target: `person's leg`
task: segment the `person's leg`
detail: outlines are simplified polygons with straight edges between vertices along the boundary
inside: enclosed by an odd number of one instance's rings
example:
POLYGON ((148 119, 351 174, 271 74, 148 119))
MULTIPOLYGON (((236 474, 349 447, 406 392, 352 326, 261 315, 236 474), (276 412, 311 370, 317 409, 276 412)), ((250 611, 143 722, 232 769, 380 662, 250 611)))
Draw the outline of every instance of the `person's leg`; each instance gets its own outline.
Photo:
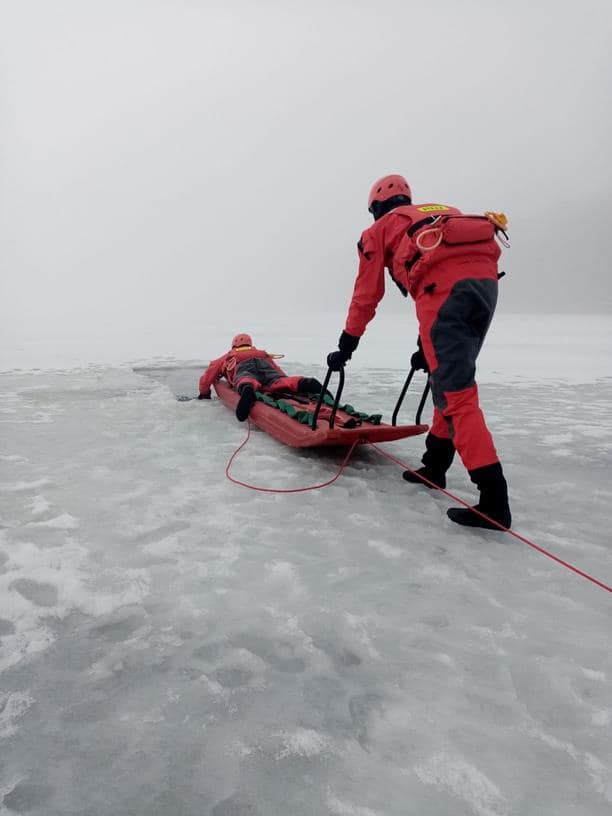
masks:
POLYGON ((298 386, 298 393, 318 396, 323 389, 323 385, 315 378, 301 377, 298 386))
POLYGON ((490 432, 488 428, 480 405, 477 385, 475 384, 465 389, 456 391, 444 390, 443 394, 444 406, 441 412, 445 418, 449 421, 452 440, 456 450, 464 465, 468 471, 499 461, 496 449, 490 432))
POLYGON ((272 393, 283 391, 298 392, 300 383, 304 379, 299 376, 278 376, 270 375, 266 383, 268 390, 272 393))
POLYGON ((475 380, 476 360, 495 308, 497 293, 497 281, 492 279, 465 279, 457 282, 448 293, 443 293, 423 342, 431 373, 430 377, 434 404, 448 424, 450 436, 461 459, 468 470, 497 462, 498 456, 478 401, 478 391, 475 380))
POLYGON ((459 524, 466 526, 497 530, 501 527, 507 529, 511 527, 512 520, 508 497, 508 490, 501 463, 499 461, 493 464, 470 470, 469 474, 472 481, 476 484, 480 494, 479 502, 474 508, 491 519, 496 523, 491 523, 468 508, 449 508, 446 513, 450 519, 459 524))
MULTIPOLYGON (((412 471, 403 471, 403 478, 410 483, 421 484, 431 489, 435 485, 444 488, 446 484, 446 473, 452 463, 455 451, 449 422, 442 414, 442 404, 438 401, 432 387, 432 396, 434 404, 432 425, 425 441, 425 451, 421 460, 424 466, 415 472, 425 477, 426 482, 412 471)), ((416 305, 420 339, 429 370, 433 371, 439 366, 431 339, 431 328, 437 317, 440 308, 448 296, 448 292, 439 292, 434 291, 419 298, 416 305)), ((431 374, 429 383, 433 385, 431 374)))
POLYGON ((258 390, 262 388, 262 384, 256 377, 249 375, 248 376, 244 376, 237 379, 234 384, 234 389, 240 393, 241 389, 246 386, 251 386, 254 390, 258 390))
POLYGON ((288 376, 279 368, 272 365, 267 361, 260 361, 260 368, 264 383, 267 389, 272 393, 286 391, 303 394, 319 394, 322 389, 322 385, 317 379, 300 376, 288 376))
POLYGON ((259 361, 257 358, 251 358, 241 362, 236 366, 231 382, 233 389, 239 392, 243 386, 249 385, 255 390, 260 389, 263 383, 260 370, 258 365, 259 361))
MULTIPOLYGON (((460 392, 446 392, 446 407, 443 414, 451 420, 454 433, 453 442, 472 480, 477 486, 481 497, 475 508, 506 528, 511 526, 511 516, 508 499, 507 485, 499 459, 490 433, 479 405, 477 385, 460 392)), ((447 511, 449 518, 457 523, 470 526, 499 529, 495 524, 491 524, 467 508, 452 508, 447 511)))
POLYGON ((450 437, 450 432, 447 421, 439 410, 434 406, 432 426, 425 440, 426 449, 421 460, 424 466, 415 472, 407 470, 403 472, 403 477, 407 482, 421 484, 429 488, 436 486, 446 488, 446 473, 452 463, 456 449, 450 437))
POLYGON ((271 360, 267 358, 256 358, 250 362, 253 374, 256 376, 263 390, 270 393, 283 390, 296 390, 300 379, 299 377, 288 377, 282 369, 271 360))
MULTIPOLYGON (((432 395, 436 406, 449 425, 451 439, 472 480, 477 484, 481 494, 478 509, 507 527, 511 522, 506 483, 492 437, 479 404, 478 391, 475 379, 475 364, 495 309, 497 294, 497 281, 492 279, 465 279, 457 283, 440 305, 427 331, 427 342, 422 338, 425 351, 429 348, 432 361, 431 371, 432 395)), ((448 516, 455 522, 472 526, 488 526, 484 520, 469 510, 451 509, 448 516)))
POLYGON ((246 375, 236 380, 235 389, 240 394, 240 398, 236 407, 235 412, 237 418, 240 422, 244 422, 248 418, 250 411, 256 400, 256 390, 261 389, 261 384, 254 376, 246 375))

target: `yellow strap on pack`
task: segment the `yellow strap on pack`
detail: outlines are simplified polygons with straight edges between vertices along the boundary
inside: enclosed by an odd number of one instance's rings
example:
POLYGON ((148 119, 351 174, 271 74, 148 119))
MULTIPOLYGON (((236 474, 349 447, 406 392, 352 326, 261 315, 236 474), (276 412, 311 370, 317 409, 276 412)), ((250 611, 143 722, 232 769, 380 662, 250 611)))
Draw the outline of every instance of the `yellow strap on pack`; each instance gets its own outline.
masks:
MULTIPOLYGON (((252 346, 244 345, 242 346, 236 347, 231 351, 238 351, 236 352, 252 350, 254 347, 252 346)), ((275 353, 271 353, 265 352, 267 356, 273 359, 280 359, 284 358, 285 354, 275 353)))
POLYGON ((508 219, 504 212, 500 212, 486 211, 484 215, 495 227, 503 231, 507 231, 508 225, 508 219))

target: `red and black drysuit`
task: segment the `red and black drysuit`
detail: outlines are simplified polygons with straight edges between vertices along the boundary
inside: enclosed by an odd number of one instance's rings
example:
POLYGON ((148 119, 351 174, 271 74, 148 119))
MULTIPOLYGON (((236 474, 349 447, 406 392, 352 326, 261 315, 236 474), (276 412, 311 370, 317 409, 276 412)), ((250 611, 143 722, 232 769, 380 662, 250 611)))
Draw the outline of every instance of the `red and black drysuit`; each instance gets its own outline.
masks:
MULTIPOLYGON (((410 294, 415 301, 420 340, 430 373, 434 410, 433 422, 427 446, 429 452, 436 439, 451 440, 469 472, 498 462, 498 456, 479 404, 475 373, 475 362, 490 324, 497 302, 499 247, 495 239, 493 225, 486 217, 464 215, 457 208, 437 204, 411 205, 397 206, 363 232, 359 244, 359 269, 345 327, 345 334, 359 339, 372 319, 385 290, 385 267, 405 296, 410 294)), ((428 464, 426 452, 423 462, 428 464)))
POLYGON ((230 351, 211 362, 199 381, 199 395, 209 396, 212 384, 219 379, 225 377, 230 385, 237 391, 244 385, 251 385, 254 390, 267 391, 271 393, 279 391, 297 391, 300 383, 304 378, 300 376, 289 376, 278 366, 267 352, 251 346, 241 346, 230 351))

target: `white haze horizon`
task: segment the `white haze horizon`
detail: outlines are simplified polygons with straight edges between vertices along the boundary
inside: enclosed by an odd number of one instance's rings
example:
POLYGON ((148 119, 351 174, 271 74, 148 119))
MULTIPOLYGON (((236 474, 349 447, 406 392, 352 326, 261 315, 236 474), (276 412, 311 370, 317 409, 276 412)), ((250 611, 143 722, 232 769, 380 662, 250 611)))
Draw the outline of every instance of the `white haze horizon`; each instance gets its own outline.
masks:
MULTIPOLYGON (((229 343, 228 327, 249 331, 258 346, 285 356, 281 363, 288 372, 323 378, 325 374, 325 358, 331 336, 342 317, 340 313, 327 313, 310 320, 272 319, 262 318, 245 323, 227 324, 223 315, 205 328, 194 325, 182 327, 180 333, 170 324, 150 326, 135 339, 127 327, 108 328, 102 337, 95 328, 54 330, 52 335, 38 328, 20 331, 18 343, 0 348, 0 374, 17 371, 64 370, 117 367, 167 367, 188 366, 194 369, 192 387, 194 394, 199 373, 213 358, 226 351, 229 343)), ((576 383, 594 383, 612 379, 612 315, 514 315, 500 312, 494 320, 477 363, 477 377, 480 383, 514 384, 555 382, 576 383)), ((418 330, 414 315, 409 312, 398 314, 383 309, 378 319, 371 324, 347 368, 348 382, 364 370, 387 372, 391 378, 408 370, 418 330)))

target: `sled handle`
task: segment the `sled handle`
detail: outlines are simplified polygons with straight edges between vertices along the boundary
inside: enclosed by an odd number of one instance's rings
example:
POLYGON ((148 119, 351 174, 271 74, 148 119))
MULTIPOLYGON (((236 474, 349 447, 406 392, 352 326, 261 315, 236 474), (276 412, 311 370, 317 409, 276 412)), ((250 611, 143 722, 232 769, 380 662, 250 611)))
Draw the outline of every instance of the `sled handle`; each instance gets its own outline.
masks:
POLYGON ((329 424, 330 429, 333 429, 336 417, 336 413, 338 409, 341 396, 344 386, 345 378, 344 367, 342 367, 339 372, 339 382, 334 403, 331 414, 329 424))
MULTIPOLYGON (((397 426, 397 417, 400 409, 403 402, 409 386, 416 370, 413 366, 410 370, 402 389, 392 415, 392 425, 397 426)), ((429 376, 428 378, 418 406, 415 420, 415 424, 420 425, 421 423, 421 417, 430 388, 429 376)))
POLYGON ((421 422, 421 417, 430 389, 430 381, 428 376, 427 381, 420 400, 417 411, 415 419, 415 424, 420 426, 421 422))
MULTIPOLYGON (((339 369, 339 382, 334 403, 329 421, 329 428, 333 429, 336 415, 344 385, 345 380, 344 367, 339 369)), ((332 369, 329 367, 312 418, 311 427, 313 431, 317 429, 317 420, 332 373, 332 369)))
POLYGON ((412 367, 409 372, 403 386, 393 412, 391 425, 396 426, 397 424, 397 417, 402 404, 409 386, 411 382, 414 375, 416 369, 412 367))

